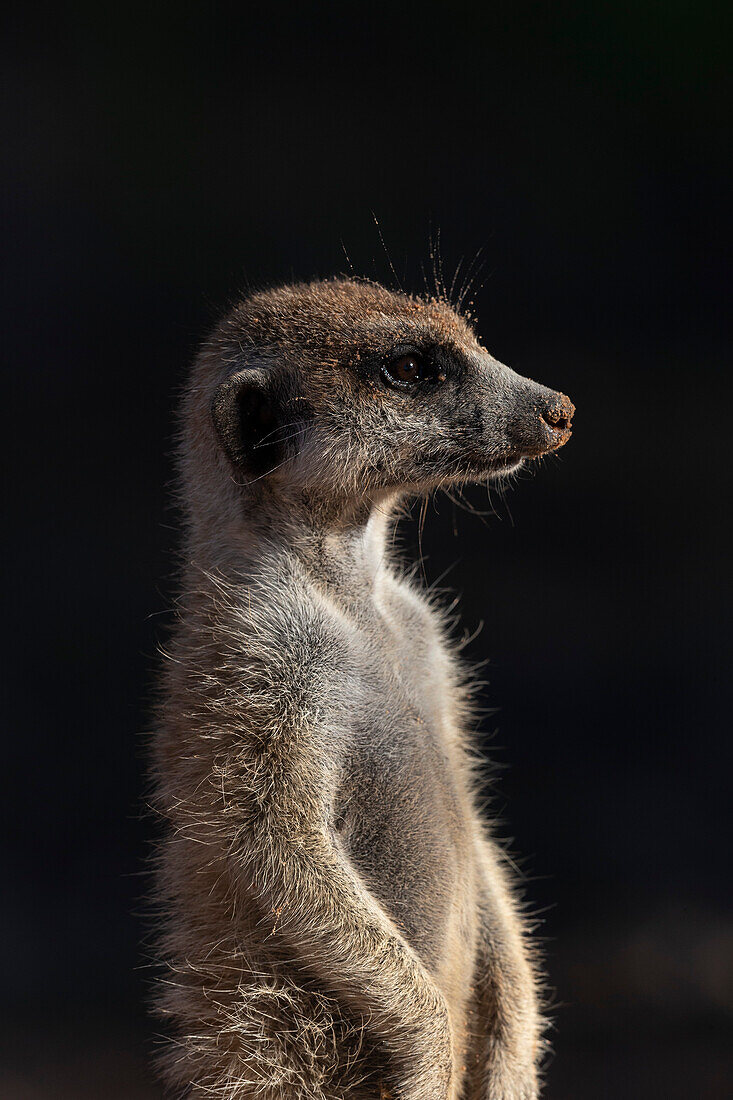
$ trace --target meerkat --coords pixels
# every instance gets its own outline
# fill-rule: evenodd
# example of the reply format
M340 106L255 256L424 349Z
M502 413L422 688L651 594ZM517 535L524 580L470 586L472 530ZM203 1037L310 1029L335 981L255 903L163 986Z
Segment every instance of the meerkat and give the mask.
M161 1071L172 1096L270 1100L532 1100L537 1094L543 1023L533 951L501 850L478 811L469 681L442 610L393 560L391 532L400 500L438 487L500 478L568 441L574 409L568 398L518 375L486 353L468 320L440 298L414 297L355 279L334 279L258 292L233 309L204 344L185 388L180 415L180 497L185 516L182 581L173 636L167 650L154 752L156 804L167 823L159 860L159 892L167 916L161 948L165 969L158 1003L171 1032Z

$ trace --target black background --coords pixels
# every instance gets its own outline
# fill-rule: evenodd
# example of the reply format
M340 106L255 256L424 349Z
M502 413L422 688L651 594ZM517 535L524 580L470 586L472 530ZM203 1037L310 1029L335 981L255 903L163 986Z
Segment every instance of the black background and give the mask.
M143 742L159 639L164 638L177 524L170 502L172 411L186 365L219 310L249 286L351 270L395 283L373 219L375 213L399 281L420 291L437 236L446 276L483 249L474 298L485 345L517 370L570 393L578 409L573 441L478 519L439 497L428 509L423 544L426 577L461 593L465 629L484 627L468 649L471 660L491 659L484 701L500 710L485 723L486 745L500 769L494 804L524 870L529 903L542 917L556 1026L547 1097L723 1097L731 1083L725 1050L733 1000L728 844L730 560L726 534L730 484L730 28L722 9L686 2L560 3L276 6L226 12L219 7L87 6L47 15L18 9L5 26L3 320L6 483L4 673L2 976L0 1092L10 1099L159 1096L146 1064L156 1028L147 1020L142 917L150 823L143 811ZM411 554L417 553L417 523L403 530ZM470 503L486 510L486 492L475 491Z

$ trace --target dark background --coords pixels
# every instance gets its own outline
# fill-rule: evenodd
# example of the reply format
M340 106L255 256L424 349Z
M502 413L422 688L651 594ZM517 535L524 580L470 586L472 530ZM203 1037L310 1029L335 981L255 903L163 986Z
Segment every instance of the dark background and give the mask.
M490 658L486 747L501 768L494 802L525 872L527 899L542 916L556 1027L547 1097L722 1098L732 1086L729 1027L733 1008L733 938L726 811L730 802L730 556L725 537L730 495L730 27L723 9L690 2L560 3L240 8L235 18L216 7L88 6L50 15L18 9L5 25L3 321L6 484L2 840L0 1093L9 1100L159 1097L147 1065L156 1027L147 1020L142 918L150 824L143 809L143 741L159 638L164 637L177 525L170 501L172 410L186 365L220 308L248 286L350 270L394 282L371 214L375 213L400 282L419 291L437 232L446 276L483 250L474 298L484 341L498 359L571 395L578 408L574 437L564 452L521 480L485 521L458 511L442 496L429 508L424 537L425 573L460 592L466 630L484 627L469 649L470 659ZM475 491L470 503L486 510L486 492ZM404 536L417 553L416 524Z

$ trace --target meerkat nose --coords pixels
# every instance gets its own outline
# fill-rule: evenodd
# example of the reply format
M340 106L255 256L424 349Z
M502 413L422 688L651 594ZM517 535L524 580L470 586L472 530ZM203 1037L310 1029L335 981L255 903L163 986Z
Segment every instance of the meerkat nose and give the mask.
M540 410L540 417L553 432L567 433L571 428L573 415L575 411L574 405L566 395L559 393L554 395L552 400L546 406Z

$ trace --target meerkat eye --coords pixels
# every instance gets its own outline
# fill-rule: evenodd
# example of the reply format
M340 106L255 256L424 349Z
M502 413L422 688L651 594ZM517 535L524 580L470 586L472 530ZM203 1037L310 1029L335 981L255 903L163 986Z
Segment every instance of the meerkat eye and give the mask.
M411 383L419 380L422 375L422 366L420 358L413 354L408 354L400 357L390 364L390 372L396 380L405 383Z
M400 355L391 360L383 371L388 382L401 388L410 386L421 380L424 376L424 365L422 357L413 352Z

